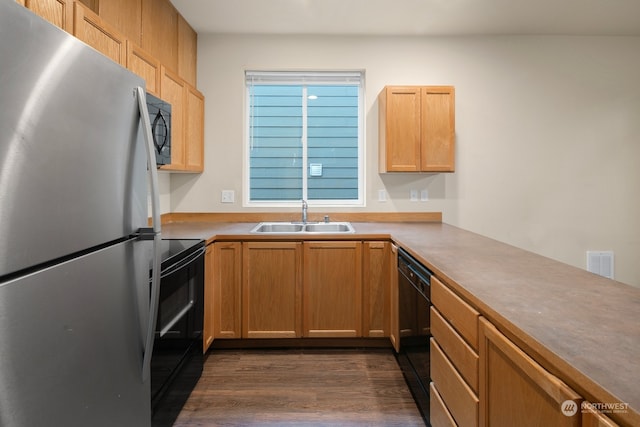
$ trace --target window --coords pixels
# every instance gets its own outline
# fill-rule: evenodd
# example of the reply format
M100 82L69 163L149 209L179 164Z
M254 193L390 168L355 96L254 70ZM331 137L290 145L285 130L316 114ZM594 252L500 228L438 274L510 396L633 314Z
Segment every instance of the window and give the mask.
M246 201L248 205L276 205L297 204L304 198L311 205L331 206L336 205L363 205L363 144L363 72L262 72L246 71L247 114L247 136Z

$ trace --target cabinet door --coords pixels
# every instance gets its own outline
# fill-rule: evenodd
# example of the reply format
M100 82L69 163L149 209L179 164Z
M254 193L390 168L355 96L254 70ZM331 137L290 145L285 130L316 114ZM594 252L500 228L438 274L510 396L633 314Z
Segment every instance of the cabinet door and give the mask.
M161 66L159 61L154 57L129 40L127 42L127 68L144 79L146 83L146 91L160 98L160 95Z
M542 367L502 334L486 319L480 318L480 346L479 350L480 364L479 383L480 415L479 426L579 426L581 422L579 409L571 416L565 415L562 410L567 404L580 408L580 396L561 381Z
M185 19L178 13L178 73L183 79L193 86L196 86L197 82L197 34Z
M126 66L126 40L124 36L113 27L105 22L96 14L88 8L77 2L74 2L74 25L73 32L76 37L100 52L122 66Z
M361 242L344 241L328 242L304 242L304 248L303 311L304 315L304 337L361 337L362 311L362 246Z
M389 287L390 263L390 242L363 242L363 336L368 337L389 337L389 322L390 312L389 295L390 291Z
M215 242L214 247L214 265L213 269L214 275L214 320L214 338L241 338L241 307L242 247L240 242Z
M415 172L420 171L421 119L421 92L420 87L394 87L385 87L379 99L379 126L380 172Z
M100 17L114 26L119 31L124 34L126 38L133 42L137 45L141 45L141 19L142 7L141 0L100 0L97 4L99 12Z
M161 169L166 170L185 170L184 120L185 98L186 83L178 76L162 66L161 69L161 79L160 98L171 104L172 109L171 114L171 164L162 166Z
M184 136L185 152L185 170L196 172L202 172L204 168L204 97L201 92L189 85L186 85L186 112L184 120L185 130Z
M142 26L141 47L159 59L162 64L174 71L178 71L178 13L170 1L160 0L142 0L142 14L141 18Z
M617 427L620 426L605 415L598 411L591 405L585 402L581 407L582 427Z
M215 266L214 251L213 243L207 246L205 257L205 272L204 295L204 313L203 336L203 354L207 351L214 339L214 316L213 312L214 308L214 287L215 277L214 270Z
M73 0L24 0L23 5L36 14L62 29L70 33L73 33Z
M454 88L450 86L429 86L421 88L421 131L420 170L427 172L453 172L455 163L454 151L455 133L455 95Z
M242 324L243 338L296 338L302 336L302 295L301 291L302 281L301 273L302 263L302 244L298 242L245 242L243 246L243 305L242 309L243 319Z
M390 305L390 340L396 352L400 352L400 337L399 314L399 302L398 281L397 262L398 264L397 253L397 246L392 244L391 247L389 279L390 283L390 293L389 297Z

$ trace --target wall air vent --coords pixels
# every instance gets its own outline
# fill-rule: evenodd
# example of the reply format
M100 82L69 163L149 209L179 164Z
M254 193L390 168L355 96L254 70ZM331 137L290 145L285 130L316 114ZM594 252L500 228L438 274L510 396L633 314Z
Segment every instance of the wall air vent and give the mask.
M587 271L612 279L614 278L614 255L613 251L587 251Z

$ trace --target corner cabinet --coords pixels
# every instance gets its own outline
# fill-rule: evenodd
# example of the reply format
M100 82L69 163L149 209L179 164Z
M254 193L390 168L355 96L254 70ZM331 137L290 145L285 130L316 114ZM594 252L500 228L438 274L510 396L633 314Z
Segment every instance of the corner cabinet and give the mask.
M430 309L431 313L430 365L432 381L430 385L430 423L433 427L450 426L518 426L617 427L616 423L598 410L596 405L589 405L580 394L572 389L562 380L547 370L466 301L449 285L432 276L431 281L431 296L433 305Z
M453 86L386 86L379 95L379 172L453 172L455 168L455 90Z

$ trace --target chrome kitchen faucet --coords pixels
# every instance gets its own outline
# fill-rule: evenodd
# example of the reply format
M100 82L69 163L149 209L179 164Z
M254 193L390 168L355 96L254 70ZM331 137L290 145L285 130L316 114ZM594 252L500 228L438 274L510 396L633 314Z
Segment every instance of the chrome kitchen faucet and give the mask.
M303 199L302 202L302 223L305 224L307 223L307 214L308 206L307 201Z

